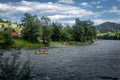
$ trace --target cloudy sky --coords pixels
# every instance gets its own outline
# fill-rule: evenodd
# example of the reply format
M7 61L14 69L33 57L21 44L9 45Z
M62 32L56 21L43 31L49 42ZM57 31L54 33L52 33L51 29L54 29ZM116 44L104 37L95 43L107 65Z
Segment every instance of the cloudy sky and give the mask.
M22 15L26 12L28 12L33 15L37 15L38 17L45 16L50 18L52 22L53 21L57 21L66 24L66 23L73 24L75 19L75 18L79 18L81 20L90 20L94 22L96 23L94 24L99 24L104 22L106 21L120 23L120 0L0 0L0 18L4 19L5 20L11 20L11 21L20 23L20 19L25 15Z

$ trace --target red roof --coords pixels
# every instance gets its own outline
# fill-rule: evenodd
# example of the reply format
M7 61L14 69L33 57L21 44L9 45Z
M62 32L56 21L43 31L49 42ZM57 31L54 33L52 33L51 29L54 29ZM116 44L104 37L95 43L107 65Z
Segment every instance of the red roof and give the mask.
M13 28L12 32L12 36L15 36L13 37L19 36L19 35L15 28Z

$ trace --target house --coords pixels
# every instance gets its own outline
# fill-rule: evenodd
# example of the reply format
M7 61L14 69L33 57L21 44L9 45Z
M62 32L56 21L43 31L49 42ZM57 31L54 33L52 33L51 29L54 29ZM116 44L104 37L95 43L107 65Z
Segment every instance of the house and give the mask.
M12 31L11 35L14 37L18 37L19 35L19 34L15 28L13 28Z
M8 28L12 29L12 31L11 35L14 37L18 37L19 35L18 31L14 28L10 27ZM5 29L5 27L3 26L1 27L0 25L0 31L4 31Z

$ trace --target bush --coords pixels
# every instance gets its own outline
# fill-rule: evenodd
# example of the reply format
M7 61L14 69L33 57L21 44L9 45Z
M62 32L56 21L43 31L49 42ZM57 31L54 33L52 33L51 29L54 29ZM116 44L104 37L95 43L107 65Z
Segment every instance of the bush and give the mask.
M2 45L2 48L8 48L14 44L11 33L11 29L9 28L5 28L4 32L2 32L2 41L3 41L1 45Z
M21 63L22 62L18 59L20 59L19 54L21 52L17 52L13 53L9 56L6 57L2 55L4 54L0 53L0 80L32 80L31 73L30 61L25 61L27 62Z

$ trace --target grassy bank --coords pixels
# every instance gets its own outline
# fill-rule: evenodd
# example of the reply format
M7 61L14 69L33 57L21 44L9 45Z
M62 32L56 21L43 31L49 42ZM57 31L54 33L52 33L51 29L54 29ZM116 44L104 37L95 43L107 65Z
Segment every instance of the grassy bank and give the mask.
M26 41L20 38L13 38L14 45L13 43L13 45L8 47L4 45L6 49L13 49L11 48L16 49L21 49L19 48L29 49L40 48L45 46L47 45L43 44L43 42L32 43L28 41ZM93 41L80 42L76 41L69 41L65 42L59 41L55 41L57 42L51 42L49 43L49 47L63 47L65 45L82 45L92 43ZM0 42L2 42L1 40Z
M28 49L37 48L43 47L45 45L41 42L33 43L26 41L22 39L13 39L14 43L13 48L24 48Z
M26 41L22 39L15 39L17 38L13 39L13 42L14 44L10 46L3 45L1 40L0 42L2 43L0 44L2 47L0 48L7 49L13 49L11 48L16 49L21 48L30 49L44 47L45 46L42 42L32 43L28 41Z

